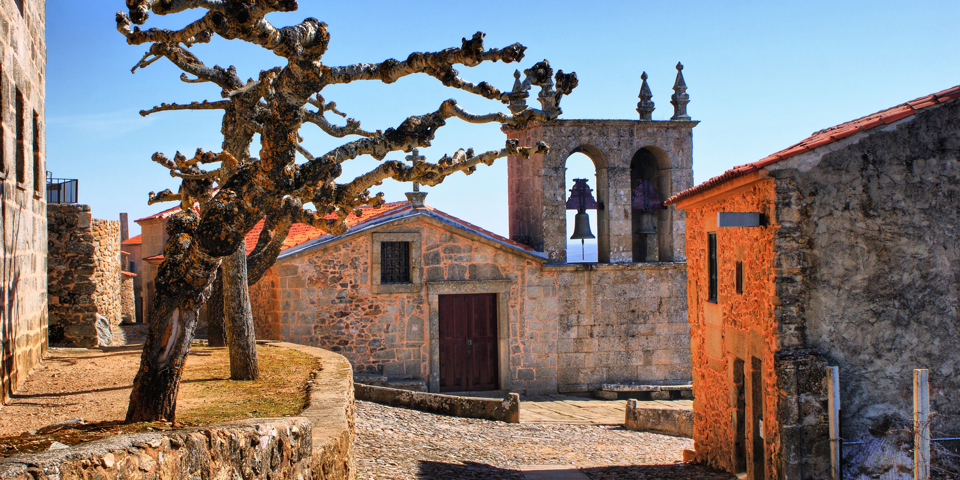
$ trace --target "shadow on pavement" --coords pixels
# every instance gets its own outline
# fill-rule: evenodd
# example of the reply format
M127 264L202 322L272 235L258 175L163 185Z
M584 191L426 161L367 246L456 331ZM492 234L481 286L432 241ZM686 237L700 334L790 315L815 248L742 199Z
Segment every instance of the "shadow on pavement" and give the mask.
M417 478L435 480L471 479L494 480L524 480L523 474L515 470L504 469L485 464L470 462L459 464L429 461L420 461Z
M663 479L678 480L736 480L735 476L728 473L701 466L689 464L671 464L669 465L646 465L589 467L579 469L592 480L620 479L643 480L659 480Z

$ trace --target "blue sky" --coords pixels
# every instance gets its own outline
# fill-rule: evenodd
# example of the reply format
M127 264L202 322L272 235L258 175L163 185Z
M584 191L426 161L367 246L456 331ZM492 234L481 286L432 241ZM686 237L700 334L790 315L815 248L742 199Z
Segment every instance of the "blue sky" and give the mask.
M563 118L635 119L641 71L647 71L657 108L653 119L667 119L673 113L669 101L677 61L682 61L691 100L687 112L702 123L694 129L694 171L697 184L735 165L754 161L800 140L815 131L959 84L960 66L955 57L959 44L960 1L849 1L757 2L745 1L497 1L475 2L354 0L341 2L301 1L300 12L267 17L278 26L292 25L311 15L328 23L332 41L324 63L339 65L406 57L410 53L459 46L461 38L483 30L488 48L519 42L528 47L521 70L546 57L554 68L577 72L581 85L562 101ZM124 8L123 0L47 0L47 166L56 178L79 178L81 203L91 204L95 218L117 219L119 212L130 212L131 221L166 208L146 205L147 192L177 187L164 169L150 161L152 153L220 149L220 117L214 112L165 112L142 119L137 112L163 102L185 102L220 98L215 86L181 83L178 70L162 60L133 75L129 72L147 48L128 45L115 28L115 12ZM454 97L468 110L479 113L502 109L500 104L442 87L435 79L419 75L388 85L372 82L329 88L323 95L370 130L391 128L410 115L434 111L443 100ZM427 203L496 232L507 235L506 161L467 176L457 174L430 191ZM242 77L256 77L260 70L279 65L281 59L255 46L219 39L193 50L207 65L236 66ZM433 147L423 152L430 160L469 146L481 151L502 147L504 137L497 127L452 123L440 131ZM462 77L510 89L517 64L458 68ZM309 125L300 132L315 155L340 144ZM147 26L179 28L198 17L198 12L186 12L167 18L152 16ZM382 186L388 200L401 200L410 186L387 183ZM377 162L366 158L345 169L344 179L367 170Z

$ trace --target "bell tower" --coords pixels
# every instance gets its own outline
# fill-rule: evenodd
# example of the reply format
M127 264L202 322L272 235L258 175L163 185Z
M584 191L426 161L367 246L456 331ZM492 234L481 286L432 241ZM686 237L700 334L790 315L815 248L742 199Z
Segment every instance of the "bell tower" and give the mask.
M652 120L653 97L644 71L639 97L639 120L557 120L532 124L523 129L503 129L508 137L528 146L544 140L550 147L550 153L532 156L528 159L509 157L508 164L509 225L511 238L546 253L551 263L567 263L566 207L568 202L565 179L567 157L575 153L583 153L592 160L596 169L597 184L595 188L597 209L589 212L597 215L598 263L681 262L685 260L684 215L673 206L664 208L662 201L693 185L692 156L692 129L698 124L686 112L689 97L682 73L683 66L679 62L671 102L675 112L669 120Z

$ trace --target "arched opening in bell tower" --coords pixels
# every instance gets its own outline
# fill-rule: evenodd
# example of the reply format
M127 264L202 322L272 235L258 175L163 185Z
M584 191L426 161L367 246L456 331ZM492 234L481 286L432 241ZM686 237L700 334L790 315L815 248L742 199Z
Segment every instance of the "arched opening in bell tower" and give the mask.
M634 155L630 163L631 206L632 258L634 262L657 262L661 260L661 231L666 225L665 219L666 211L663 202L666 193L664 175L669 169L669 162L664 151L650 146L639 149Z
M591 147L579 147L565 161L564 199L566 210L565 220L566 244L566 262L571 263L580 263L603 262L607 256L601 252L603 227L601 219L603 186L598 182L598 164L594 157L602 158L602 154ZM580 191L584 197L581 204Z

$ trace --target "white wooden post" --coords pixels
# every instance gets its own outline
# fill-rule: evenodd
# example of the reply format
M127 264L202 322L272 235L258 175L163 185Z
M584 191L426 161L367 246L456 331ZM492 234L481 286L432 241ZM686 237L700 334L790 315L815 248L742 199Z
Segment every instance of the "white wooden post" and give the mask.
M839 374L837 366L828 366L826 369L826 375L828 395L828 420L830 451L831 480L841 480L840 467L841 444L840 427L840 421Z
M928 480L930 468L930 433L928 420L929 416L929 402L928 369L914 369L914 420L915 442L915 461L914 476L915 480Z

